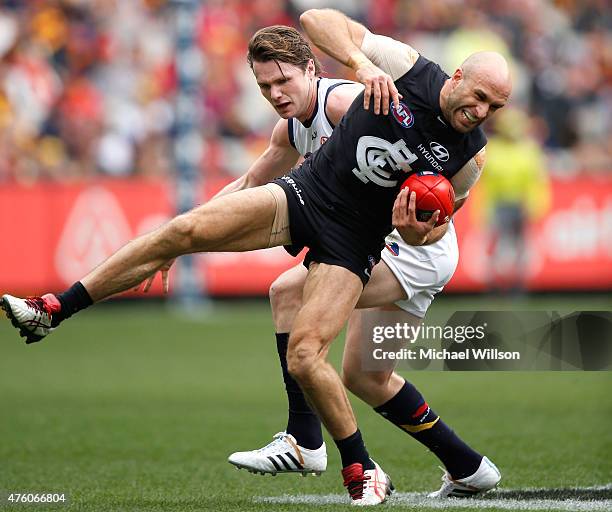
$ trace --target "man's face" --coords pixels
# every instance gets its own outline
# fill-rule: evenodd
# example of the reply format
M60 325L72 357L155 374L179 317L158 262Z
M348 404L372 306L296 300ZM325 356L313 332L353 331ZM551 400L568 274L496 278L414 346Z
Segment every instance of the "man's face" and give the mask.
M253 61L253 71L262 94L276 110L280 117L286 119L294 117L300 120L306 119L313 89L315 76L313 63L309 63L305 71L292 64L276 61L261 62Z
M506 104L510 93L509 86L504 82L483 74L474 74L468 77L464 76L461 70L457 70L451 79L452 88L447 98L445 107L443 111L444 116L454 129L462 133L470 132L485 121Z

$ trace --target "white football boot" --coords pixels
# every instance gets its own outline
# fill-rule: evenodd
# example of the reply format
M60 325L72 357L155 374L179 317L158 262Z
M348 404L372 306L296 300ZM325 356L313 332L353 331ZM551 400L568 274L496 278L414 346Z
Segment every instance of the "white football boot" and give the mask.
M274 437L272 442L260 449L249 451L232 453L228 458L228 462L241 469L246 469L252 473L270 474L275 475L279 473L299 473L305 476L309 474L319 475L327 469L327 456L325 442L318 449L309 449L299 446L293 436L285 432L278 432Z
M393 493L394 489L393 485L389 477L376 462L372 461L375 465L374 469L364 471L361 463L354 463L341 470L344 480L344 485L348 490L351 501L351 505L358 506L372 506L384 503L389 496Z
M26 338L26 343L31 343L39 341L49 334L53 330L52 317L54 313L59 312L61 307L57 298L53 294L48 294L41 297L30 297L23 299L6 294L1 297L0 306L6 312L6 316L10 319L14 327L18 329L21 336Z
M438 490L427 495L431 498L464 497L469 497L483 494L497 486L501 479L501 474L497 467L486 457L483 458L478 469L473 475L461 479L453 480L446 470L442 477L442 487Z

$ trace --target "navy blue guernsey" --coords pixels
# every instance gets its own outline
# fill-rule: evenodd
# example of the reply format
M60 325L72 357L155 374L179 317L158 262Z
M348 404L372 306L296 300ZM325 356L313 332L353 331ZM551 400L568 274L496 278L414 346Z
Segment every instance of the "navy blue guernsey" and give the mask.
M391 107L388 116L374 114L371 107L367 112L363 107L363 92L357 97L327 142L291 174L308 197L315 197L321 205L332 212L335 220L352 228L367 231L370 236L381 239L392 231L391 218L393 204L403 182L410 173L416 171L436 171L450 179L486 144L486 137L480 127L465 135L455 131L442 116L439 103L440 90L448 77L438 65L420 56L414 66L394 83L402 97L400 108Z

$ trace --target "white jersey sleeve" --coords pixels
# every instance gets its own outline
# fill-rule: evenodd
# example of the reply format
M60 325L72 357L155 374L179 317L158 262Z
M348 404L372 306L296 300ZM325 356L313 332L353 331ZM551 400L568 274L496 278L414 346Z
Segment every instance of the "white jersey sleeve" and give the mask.
M419 56L418 52L413 48L406 44L386 36L378 35L366 30L366 32L361 46L361 50L374 64L387 73L395 80L399 78L412 68Z

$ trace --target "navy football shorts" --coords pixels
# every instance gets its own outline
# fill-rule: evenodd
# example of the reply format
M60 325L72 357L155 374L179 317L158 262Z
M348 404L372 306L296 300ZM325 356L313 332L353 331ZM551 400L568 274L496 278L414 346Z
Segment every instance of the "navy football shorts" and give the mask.
M380 254L384 244L384 238L372 236L352 220L343 219L332 205L326 203L304 186L303 178L292 173L273 181L283 188L287 197L292 245L284 248L293 256L297 256L305 246L309 249L303 264L308 268L312 261L343 267L355 274L361 279L364 286L368 282L373 267L380 259Z

